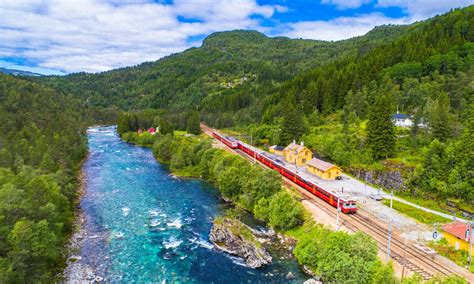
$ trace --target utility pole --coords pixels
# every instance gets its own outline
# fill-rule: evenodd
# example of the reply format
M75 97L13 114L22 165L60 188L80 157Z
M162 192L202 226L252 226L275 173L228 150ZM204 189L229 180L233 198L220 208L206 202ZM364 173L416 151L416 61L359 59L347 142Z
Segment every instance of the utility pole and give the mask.
M406 255L407 241L407 237L405 236L404 246L403 259L403 265L401 278L401 282L403 283L404 273L405 273L406 261Z
M366 191L367 183L365 173L364 175L364 196L366 196Z
M337 206L336 219L336 231L338 231L339 227L339 220L340 204L340 200L338 196Z
M390 258L390 249L392 230L392 222L393 218L392 215L390 215L389 225L388 231L388 235L387 252L387 263L389 262ZM393 189L391 192L390 210L390 214L391 214L392 214L393 198Z
M470 224L470 232L469 245L468 262L468 270L471 267L472 263L472 254L473 238L473 234L474 222L473 220Z

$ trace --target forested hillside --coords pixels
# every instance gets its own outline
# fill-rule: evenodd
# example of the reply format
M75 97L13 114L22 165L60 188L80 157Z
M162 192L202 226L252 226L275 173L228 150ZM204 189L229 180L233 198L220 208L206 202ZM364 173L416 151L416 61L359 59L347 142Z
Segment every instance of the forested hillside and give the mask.
M98 74L74 74L64 77L49 77L36 79L86 101L88 105L105 107L114 106L127 110L152 108L159 109L164 121L172 121L177 129L183 129L198 116L210 125L220 128L230 127L253 136L256 142L262 144L285 144L294 139L303 139L318 155L353 172L401 168L404 178L396 190L433 194L437 196L461 198L469 203L474 202L473 159L472 146L469 142L472 132L473 93L474 63L474 5L407 26L386 26L376 28L365 36L338 42L328 42L267 37L257 32L239 31L216 33L206 38L202 46L154 62ZM409 129L392 127L391 116L398 110L414 117L415 125Z
M202 46L198 48L192 48L181 53L171 55L155 62L146 63L133 67L124 68L98 74L77 73L62 77L56 76L45 77L38 79L67 93L72 93L85 100L91 105L105 107L116 106L122 109L171 108L180 110L192 108L200 110L204 107L211 107L218 103L234 110L248 107L252 100L263 96L280 83L291 78L300 72L343 57L370 50L379 43L402 33L405 27L401 26L383 26L375 29L365 36L343 41L335 42L290 39L281 37L271 38L254 31L236 31L215 33L205 39ZM221 108L217 111L227 111Z
M94 123L94 117L99 118L83 104L71 96L64 95L48 87L9 75L0 74L0 283L51 283L61 269L64 258L64 246L72 229L78 182L77 177L81 164L87 153L87 141L85 135L85 126Z

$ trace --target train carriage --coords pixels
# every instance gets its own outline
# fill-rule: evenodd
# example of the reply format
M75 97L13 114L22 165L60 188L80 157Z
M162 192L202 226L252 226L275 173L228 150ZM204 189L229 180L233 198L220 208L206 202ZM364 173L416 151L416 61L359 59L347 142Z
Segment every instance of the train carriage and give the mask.
M237 140L232 137L226 136L216 131L213 131L212 133L213 137L222 142L227 146L233 149L234 149L238 148L238 144Z

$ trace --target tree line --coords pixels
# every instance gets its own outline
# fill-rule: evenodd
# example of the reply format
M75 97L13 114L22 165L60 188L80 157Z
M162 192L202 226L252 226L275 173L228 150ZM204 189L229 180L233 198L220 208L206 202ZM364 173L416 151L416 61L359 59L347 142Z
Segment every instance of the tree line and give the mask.
M161 110L147 109L142 111L124 112L119 112L117 120L117 133L122 134L129 132L146 131L152 127L161 134L165 134L172 133L176 130L180 130L187 131L188 133L197 135L201 133L199 112L191 111L176 114L167 112L166 110Z
M65 95L48 87L12 76L0 74L0 283L46 283L58 281L58 274L64 264L65 246L73 228L74 214L78 193L77 189L79 185L78 175L81 164L87 153L86 125L115 119L113 113L98 111L89 108L71 96Z

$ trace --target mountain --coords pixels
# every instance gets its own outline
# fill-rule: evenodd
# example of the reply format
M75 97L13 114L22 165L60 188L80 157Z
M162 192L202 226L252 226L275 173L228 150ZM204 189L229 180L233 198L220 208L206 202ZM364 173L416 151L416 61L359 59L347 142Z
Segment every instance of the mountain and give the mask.
M373 80L379 81L388 70L384 70L400 63L423 62L432 56L446 54L472 40L473 6L406 26L391 25L378 27L363 36L335 42L269 37L255 31L234 31L213 33L204 40L202 46L171 55L156 61L96 74L77 73L66 76L49 76L37 78L42 82L67 93L71 93L93 106L107 107L114 106L120 109L138 109L153 108L172 109L174 113L197 110L208 123L222 127L261 121L263 113L267 122L281 116L281 110L276 107L289 92L296 96L295 101L304 104L303 111L307 116L315 109L326 114L342 108L348 91L356 92ZM421 76L429 74L429 70L422 70Z
M14 69L0 68L0 72L5 74L9 74L17 76L44 76L41 74L28 71Z
M331 42L295 39L280 37L270 38L258 32L241 30L215 33L207 37L200 48L192 48L180 53L171 55L156 61L96 74L77 73L66 76L53 76L41 78L40 80L65 91L73 93L95 106L107 107L113 105L123 109L150 108L163 108L172 105L180 109L197 106L204 98L230 92L235 89L246 88L256 88L263 85L275 86L301 72L332 61L341 57L354 55L361 50L369 50L378 44L402 33L405 27L401 26L388 26L376 29L364 36L338 42Z

